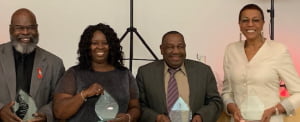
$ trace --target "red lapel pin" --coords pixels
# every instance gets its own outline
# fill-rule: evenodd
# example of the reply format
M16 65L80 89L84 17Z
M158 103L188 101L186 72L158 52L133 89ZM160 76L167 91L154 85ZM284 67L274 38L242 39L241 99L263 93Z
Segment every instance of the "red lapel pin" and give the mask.
M42 71L41 68L37 68L37 77L38 79L42 79L43 77Z

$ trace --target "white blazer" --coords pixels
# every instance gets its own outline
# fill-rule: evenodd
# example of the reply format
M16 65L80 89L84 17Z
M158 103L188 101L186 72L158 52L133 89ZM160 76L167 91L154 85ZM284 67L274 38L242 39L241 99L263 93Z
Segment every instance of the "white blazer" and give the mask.
M232 43L227 46L224 57L224 83L222 95L223 100L226 108L228 103L234 103L238 106L242 113L246 111L250 111L253 109L250 107L246 108L242 105L248 104L247 103L255 105L253 108L258 109L261 107L263 109L256 111L252 111L252 113L257 114L262 114L264 110L274 106L279 103L282 104L286 111L287 115L293 114L294 110L300 106L300 79L296 70L295 69L290 56L286 47L276 41L266 40L262 46L252 59L249 62L245 53L244 46L245 41L241 41ZM287 88L291 96L281 101L280 99L279 90L280 85L279 84L282 79L285 83ZM282 114L277 116L273 115L271 118L271 122L283 122Z

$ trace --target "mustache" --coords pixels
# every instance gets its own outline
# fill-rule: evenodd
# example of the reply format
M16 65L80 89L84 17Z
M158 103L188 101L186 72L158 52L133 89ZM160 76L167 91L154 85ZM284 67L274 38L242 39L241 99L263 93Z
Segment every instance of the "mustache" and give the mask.
M28 39L33 40L35 38L31 35L19 35L15 38L19 39L24 38L30 38Z
M29 40L30 43L27 44L35 44L36 45L39 41L39 35L29 35L19 34L21 35L17 35L13 36L15 35L10 35L10 38L12 42L16 43L20 43L21 45L21 39L24 38L29 38L30 42Z
M37 45L38 41L39 41L38 36L25 36L21 35L23 36L11 36L11 40L12 44L17 51L23 54L28 54L32 52L33 52ZM30 38L30 42L28 43L23 43L19 40L22 38Z

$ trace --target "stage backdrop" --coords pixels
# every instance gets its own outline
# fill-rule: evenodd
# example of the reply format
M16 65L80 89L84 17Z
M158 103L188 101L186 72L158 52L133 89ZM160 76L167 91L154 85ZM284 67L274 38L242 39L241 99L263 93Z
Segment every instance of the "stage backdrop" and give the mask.
M222 63L225 46L230 43L239 40L238 13L242 6L248 3L255 3L261 6L265 13L265 20L264 35L269 39L269 15L266 11L271 5L271 0L134 0L134 25L150 47L159 58L162 58L159 48L161 42L161 38L164 33L171 30L176 30L182 32L185 37L187 45L187 58L194 59L198 57L206 57L206 63L211 66L214 71L218 81L223 81L223 74ZM39 46L46 49L62 58L67 69L77 63L77 47L80 35L87 25L94 24L101 22L111 25L116 31L120 38L129 26L129 5L130 0L0 0L0 44L9 41L8 26L10 22L10 16L17 8L29 8L35 13L39 24L40 39ZM300 11L300 0L275 0L275 40L284 43L288 47L298 72L300 72L300 47L299 49L300 41L300 15L296 12ZM134 58L148 58L153 59L151 55L146 49L138 38L134 34ZM127 59L129 55L129 36L128 34L122 43ZM148 61L133 61L133 73L135 74L138 66L150 62ZM127 66L129 62L125 62Z

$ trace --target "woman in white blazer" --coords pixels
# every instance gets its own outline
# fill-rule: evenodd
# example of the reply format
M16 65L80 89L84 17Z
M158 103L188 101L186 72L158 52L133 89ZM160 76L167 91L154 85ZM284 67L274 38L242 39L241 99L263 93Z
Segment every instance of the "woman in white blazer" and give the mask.
M283 116L293 114L294 110L300 106L300 79L295 69L290 56L286 47L275 41L265 39L262 34L264 22L264 15L262 9L258 6L254 4L248 4L241 9L239 16L239 25L241 33L245 36L246 40L243 40L229 44L226 49L224 57L224 85L222 95L223 100L225 105L225 109L228 114L232 115L231 121L239 122L242 120L250 121L275 122L283 122ZM280 86L279 84L282 79L285 83L290 93L288 98L281 100L278 91Z

